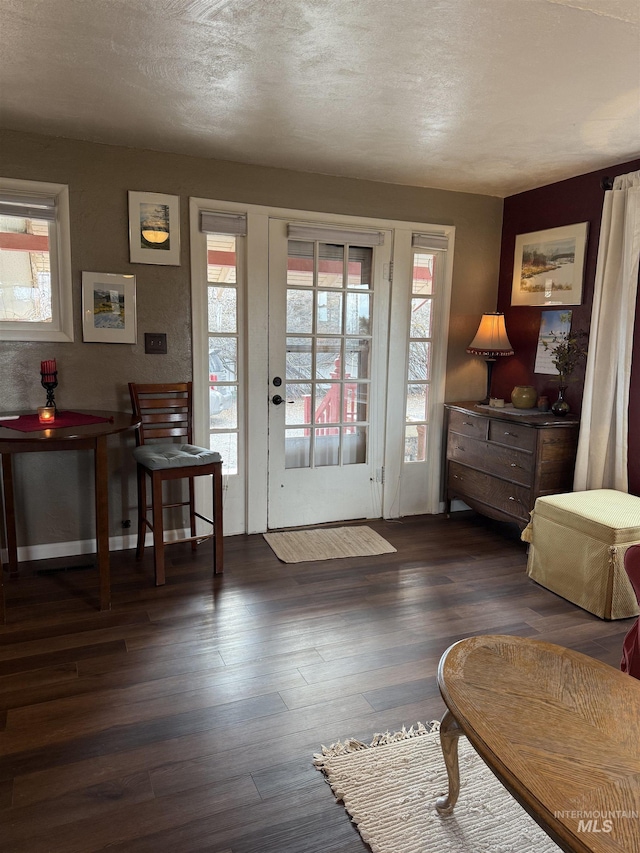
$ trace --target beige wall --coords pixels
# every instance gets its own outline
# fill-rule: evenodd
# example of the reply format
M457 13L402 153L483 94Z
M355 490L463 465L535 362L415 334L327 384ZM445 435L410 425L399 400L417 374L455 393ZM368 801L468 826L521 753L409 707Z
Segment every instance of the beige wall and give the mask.
M339 178L5 131L0 134L0 170L3 176L68 184L70 196L75 343L69 344L15 343L0 342L0 410L33 409L44 402L38 367L42 358L56 358L60 375L56 398L60 407L128 409L127 381L177 381L191 376L190 289L188 226L188 200L190 196L362 216L456 225L456 237L446 399L467 399L484 393L484 363L464 353L483 311L495 310L503 201L492 197ZM87 498L91 477L90 465L81 453L24 456L16 459L16 477L27 486L18 497L18 510L22 519L19 542L31 544L82 540L93 536L92 507ZM82 270L137 275L138 341L137 345L82 343L80 285ZM129 264L127 212L127 190L165 193L181 196L181 265L177 267ZM111 535L120 534L122 518L133 518L135 503L128 444L117 446L112 450ZM144 332L167 332L167 356L144 355ZM40 487L46 472L47 481L56 485L56 505L44 499Z

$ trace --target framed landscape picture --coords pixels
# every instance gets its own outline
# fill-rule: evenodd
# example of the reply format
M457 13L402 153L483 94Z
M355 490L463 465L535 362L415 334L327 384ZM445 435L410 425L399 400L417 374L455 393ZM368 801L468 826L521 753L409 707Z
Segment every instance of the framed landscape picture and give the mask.
M83 337L84 342L136 343L136 313L135 276L90 272L82 272L82 283Z
M130 262L139 263L165 265L180 265L180 255L179 196L129 191L128 195L129 205L129 228Z
M516 236L511 306L525 306L581 305L588 222L576 224Z

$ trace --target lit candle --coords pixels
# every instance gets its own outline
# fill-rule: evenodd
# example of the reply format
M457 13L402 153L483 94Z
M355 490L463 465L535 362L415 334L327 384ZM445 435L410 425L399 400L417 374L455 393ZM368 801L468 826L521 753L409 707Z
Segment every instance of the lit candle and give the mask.
M48 407L38 407L38 414L39 422L44 424L53 422L55 419L55 409L52 407Z

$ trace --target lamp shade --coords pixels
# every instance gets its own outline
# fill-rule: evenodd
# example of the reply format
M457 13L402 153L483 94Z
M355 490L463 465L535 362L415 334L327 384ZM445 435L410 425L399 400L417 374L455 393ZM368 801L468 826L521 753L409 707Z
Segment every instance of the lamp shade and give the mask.
M475 336L466 350L469 354L481 355L487 358L494 358L498 356L513 356L514 352L507 335L503 313L489 313L482 315L481 321Z

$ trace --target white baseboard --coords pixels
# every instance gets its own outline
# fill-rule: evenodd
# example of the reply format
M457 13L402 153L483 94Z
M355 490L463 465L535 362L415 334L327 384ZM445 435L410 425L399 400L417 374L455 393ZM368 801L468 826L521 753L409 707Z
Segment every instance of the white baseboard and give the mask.
M64 542L22 546L18 548L18 562L37 560L68 557L86 554L94 554L96 550L96 540L91 539ZM110 537L109 542L110 551L116 551L134 549L137 544L137 536L134 532L117 536ZM165 541L171 541L191 535L188 530L184 529L165 531ZM145 547L153 544L152 534L148 531L145 541ZM2 561L6 563L7 559L7 549L2 549Z

